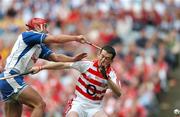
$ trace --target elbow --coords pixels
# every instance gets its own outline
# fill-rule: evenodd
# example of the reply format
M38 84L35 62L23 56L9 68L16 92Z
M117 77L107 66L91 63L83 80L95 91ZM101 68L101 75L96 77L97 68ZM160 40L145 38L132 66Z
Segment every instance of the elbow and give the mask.
M113 93L113 96L118 99L119 98L121 97L121 93L119 92L115 92L117 93Z
M116 90L115 95L119 98L121 95L121 91L120 90Z
M60 62L60 58L59 60L60 57L56 54L54 54L48 59L51 61L56 62Z

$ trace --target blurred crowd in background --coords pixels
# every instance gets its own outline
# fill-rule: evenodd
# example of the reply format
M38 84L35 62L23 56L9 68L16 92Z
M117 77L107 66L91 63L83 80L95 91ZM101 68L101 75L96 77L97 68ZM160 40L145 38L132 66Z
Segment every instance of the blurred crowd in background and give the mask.
M169 87L168 82L170 78L168 74L179 65L180 53L180 9L180 2L177 0L0 0L0 71L3 70L6 58L9 54L13 45L17 38L18 34L26 30L25 24L32 18L35 17L46 18L49 22L49 33L56 34L66 34L77 35L82 34L86 36L88 40L100 46L108 44L112 45L117 50L117 55L114 61L113 66L119 79L121 80L122 90L122 96L118 99L110 92L107 93L103 101L103 107L107 114L112 117L155 117L159 115L160 109L161 98L163 98L162 94L169 92ZM27 83L33 86L41 95L47 104L45 117L59 117L63 116L64 108L68 100L72 97L74 90L74 86L80 72L73 70L59 70L49 71L45 70L37 74L26 76ZM74 42L70 42L59 45L51 45L50 48L56 52L72 56L78 53L85 52L89 53L87 59L93 60L98 55L98 51L94 48L88 45ZM25 110L22 117L30 117L31 109L24 106ZM47 62L39 59L37 65L45 64ZM1 102L0 109L0 117L2 116L2 111L3 105Z

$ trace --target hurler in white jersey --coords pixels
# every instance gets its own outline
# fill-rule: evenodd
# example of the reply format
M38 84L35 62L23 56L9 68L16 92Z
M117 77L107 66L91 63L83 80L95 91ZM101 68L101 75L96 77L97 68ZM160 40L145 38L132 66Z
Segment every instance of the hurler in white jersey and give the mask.
M62 61L62 62L66 61L67 62L78 61L85 57L86 57L86 53L79 54L74 57L69 57L65 55L53 53L46 45L46 44L57 43L61 43L71 41L76 41L81 43L85 43L86 40L85 40L84 36L80 35L76 36L66 35L55 35L47 34L47 20L40 18L33 18L26 24L27 28L27 31L21 33L18 37L6 62L5 70L4 72L0 74L0 78L3 77L15 74L18 74L23 73L29 70L34 64L37 60L39 58L58 62ZM22 104L24 104L32 108L32 110L31 117L42 117L44 112L45 107L45 103L41 97L32 87L27 85L24 81L22 76L18 76L10 79L0 80L0 93L2 98L5 102L5 116L8 117L21 117L22 109Z

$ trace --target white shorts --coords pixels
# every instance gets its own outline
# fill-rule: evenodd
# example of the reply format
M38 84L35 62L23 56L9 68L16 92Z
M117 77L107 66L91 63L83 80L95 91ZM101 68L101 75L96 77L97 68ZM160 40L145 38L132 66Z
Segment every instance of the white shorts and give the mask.
M75 97L71 102L71 103L68 104L69 107L66 112L66 117L67 117L68 114L72 111L77 112L79 116L80 117L93 117L94 114L99 111L102 111L102 104L98 103L100 104L95 104L91 103L88 101L84 99L79 97Z

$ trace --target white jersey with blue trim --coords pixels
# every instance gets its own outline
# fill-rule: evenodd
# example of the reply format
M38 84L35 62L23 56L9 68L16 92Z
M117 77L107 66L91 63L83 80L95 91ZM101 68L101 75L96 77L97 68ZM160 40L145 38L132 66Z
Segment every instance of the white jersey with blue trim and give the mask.
M47 59L48 57L52 52L50 49L45 46L46 45L42 43L45 38L46 38L47 34L43 33L41 33L33 31L28 31L21 33L18 37L18 38L13 47L11 52L6 61L6 65L5 68L6 72L8 72L12 69L16 70L21 73L24 72L28 71L34 64L38 58L40 58Z

